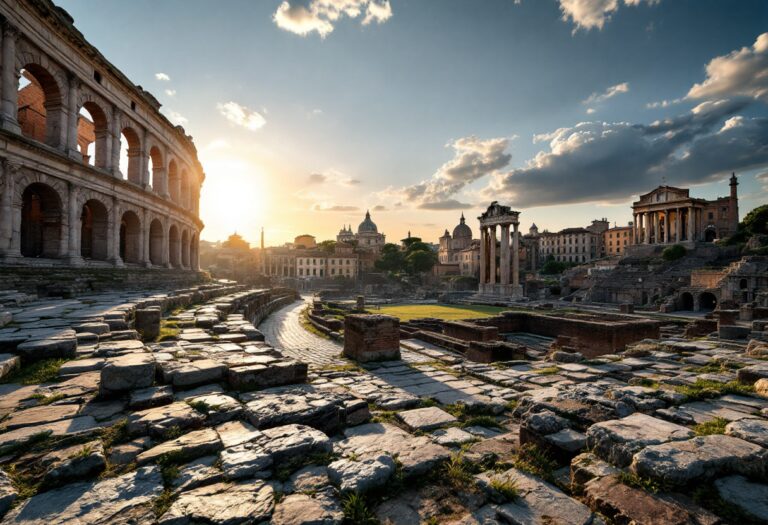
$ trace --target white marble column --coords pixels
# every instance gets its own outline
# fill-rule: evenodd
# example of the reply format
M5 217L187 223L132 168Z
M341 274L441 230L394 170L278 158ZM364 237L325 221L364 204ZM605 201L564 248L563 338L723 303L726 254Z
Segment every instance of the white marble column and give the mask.
M82 209L78 206L79 189L70 183L68 190L68 223L69 227L66 257L71 264L78 264L82 262L81 249L81 239Z
M509 285L510 265L510 248L509 244L510 232L510 225L501 225L501 243L500 247L501 251L500 258L500 284L505 285Z
M16 41L18 34L18 30L5 21L2 25L2 48L0 52L0 56L2 59L2 71L0 81L2 88L2 99L0 105L0 124L2 128L15 133L20 133L20 126L17 119L18 103L18 89L19 73L15 67Z
M497 280L496 279L497 268L496 267L496 226L494 225L490 227L490 237L489 241L490 245L490 254L489 261L490 259L489 274L489 284L496 284Z
M682 241L681 228L682 230L681 209L676 207L675 212L675 241L678 243Z
M486 227L480 227L480 262L479 283L481 288L485 284L487 276L487 236L488 238L487 231Z
M512 283L514 287L519 287L519 236L518 229L519 225L517 223L513 223L513 229L514 227L513 236L512 261Z
M643 228L643 244L650 244L650 217L647 211L642 214Z
M659 233L660 229L660 216L658 211L653 212L653 240L654 244L661 244L661 241Z

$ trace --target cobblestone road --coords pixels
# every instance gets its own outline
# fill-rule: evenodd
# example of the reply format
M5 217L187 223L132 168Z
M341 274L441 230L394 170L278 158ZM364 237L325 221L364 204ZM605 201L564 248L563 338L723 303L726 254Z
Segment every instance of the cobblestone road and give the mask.
M307 305L308 298L300 302L293 303L271 314L258 328L264 333L267 342L288 356L304 361L312 365L321 366L332 364L346 364L339 356L342 350L342 345L334 341L320 337L304 329L300 323L300 316L302 311Z

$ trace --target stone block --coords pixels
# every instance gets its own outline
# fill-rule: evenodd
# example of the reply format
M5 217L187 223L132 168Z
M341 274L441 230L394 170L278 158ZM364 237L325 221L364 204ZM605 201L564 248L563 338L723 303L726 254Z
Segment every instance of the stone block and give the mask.
M308 364L292 360L286 360L266 365L254 365L230 368L227 375L230 387L235 390L246 391L307 382Z
M763 364L758 364L745 367L737 370L737 378L739 382L747 384L753 384L764 378L768 378L768 363Z
M76 357L77 345L77 338L74 330L63 330L46 338L28 340L21 343L16 347L16 353L25 361L33 361L50 358L72 358Z
M161 311L159 307L149 307L151 308L139 309L135 311L134 329L140 334L142 339L146 341L154 340L159 336L161 320Z
M170 377L171 381L175 387L186 388L197 386L219 381L224 378L227 370L226 365L220 363L209 359L201 359L184 364L173 370Z
M345 317L344 348L343 354L347 357L362 362L400 359L400 338L399 321L396 317L381 315L352 314Z
M12 354L0 354L0 380L10 374L21 366L21 358Z
M152 386L155 376L155 360L151 353L131 353L111 359L101 370L100 393L105 396L117 394L140 388L144 388Z
M755 483L748 480L742 476L731 476L716 480L715 485L721 498L726 502L737 507L744 513L762 523L768 523L768 485L760 483Z
M138 455L136 461L139 466L149 463L157 461L164 456L170 454L184 458L186 460L192 460L210 454L214 454L218 452L222 449L222 444L217 433L214 429L207 428L201 430L190 432L176 439L164 442Z
M428 407L426 408L415 409L397 413L397 418L401 420L409 429L416 431L430 431L457 422L457 418L437 407Z
M749 335L751 331L750 327L746 327L735 325L725 325L718 323L718 334L720 339L729 339L731 340L746 339Z
M634 312L634 304L630 303L623 303L625 304L620 304L619 309L620 313L625 314L633 314Z
M18 493L15 488L9 476L2 470L0 470L0 520L10 508L17 497Z

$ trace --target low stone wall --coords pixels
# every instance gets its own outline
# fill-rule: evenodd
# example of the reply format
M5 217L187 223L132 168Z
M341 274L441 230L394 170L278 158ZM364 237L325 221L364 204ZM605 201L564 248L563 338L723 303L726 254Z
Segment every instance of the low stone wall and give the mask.
M426 330L421 330L413 333L411 337L433 344L460 352L461 353L466 353L469 347L469 343L467 341L447 336L437 332Z
M499 361L521 360L526 358L526 347L518 344L501 341L486 342L472 341L469 345L466 355L467 359L475 362L488 363Z
M344 332L344 356L362 362L396 359L400 359L400 336L399 321L396 317L381 315L352 314L345 317Z
M480 341L485 342L494 341L499 339L498 328L494 326L484 326L465 321L445 321L443 328L443 333L447 336L468 341Z

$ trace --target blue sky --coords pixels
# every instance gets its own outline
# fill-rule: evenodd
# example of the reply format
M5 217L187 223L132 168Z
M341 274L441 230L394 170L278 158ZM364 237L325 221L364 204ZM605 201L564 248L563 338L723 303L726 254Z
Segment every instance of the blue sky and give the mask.
M358 224L368 207L390 241L402 238L408 230L431 241L456 224L460 212L474 218L493 199L520 209L524 229L534 221L542 230L584 225L601 216L621 224L631 219L629 202L662 182L692 188L693 195L705 197L728 194L724 175L735 170L741 179L742 213L768 200L768 146L768 38L757 40L768 27L768 1L754 0L273 0L215 2L198 0L59 0L89 41L134 81L153 93L163 104L163 111L193 135L207 174L202 196L203 239L219 240L235 229L254 242L262 225L271 244L278 244L304 232L331 239L343 224Z

